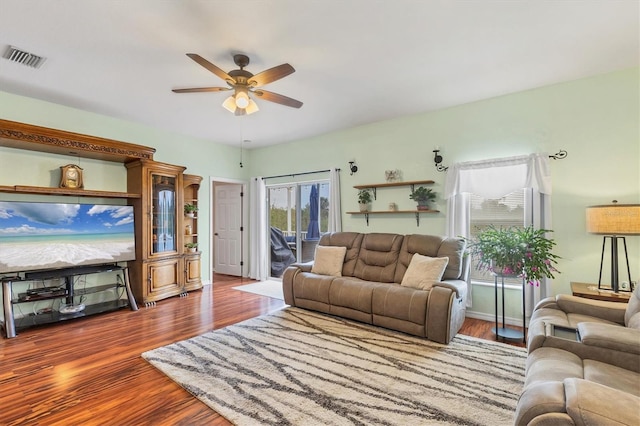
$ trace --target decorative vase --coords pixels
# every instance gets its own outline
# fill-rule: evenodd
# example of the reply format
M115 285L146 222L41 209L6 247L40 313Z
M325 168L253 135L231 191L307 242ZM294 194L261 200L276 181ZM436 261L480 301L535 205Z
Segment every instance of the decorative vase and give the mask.
M359 208L360 212L366 212L370 210L370 204L368 203L359 203Z
M192 212L185 213L185 216L189 218L193 218L195 217L195 213L193 212Z
M430 210L429 205L426 203L418 203L417 208L417 210L423 211Z
M510 277L516 277L519 275L515 267L501 266L496 265L492 260L491 263L491 267L492 273L499 276Z

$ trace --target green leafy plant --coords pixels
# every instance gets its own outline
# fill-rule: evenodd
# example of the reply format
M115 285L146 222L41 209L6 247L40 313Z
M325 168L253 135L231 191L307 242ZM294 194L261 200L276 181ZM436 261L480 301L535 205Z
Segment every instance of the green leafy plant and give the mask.
M485 230L481 232L473 239L467 239L469 252L477 261L476 269L508 275L514 275L524 278L528 284L539 286L540 280L544 278L554 278L554 273L560 273L555 267L560 257L551 252L556 244L553 239L546 238L545 234L554 231L542 229L535 229L531 226L522 228L517 227L497 228L492 225Z
M194 213L198 211L198 207L196 205L187 203L187 204L184 205L184 213L186 214L190 213Z
M436 197L436 193L430 188L426 188L422 186L414 189L409 196L409 198L417 202L421 205L424 205L431 201L434 201Z
M186 243L183 245L187 248L194 249L198 247L198 245L197 243L189 242L187 243Z
M358 202L361 204L368 204L372 202L372 198L371 191L370 189L362 189L358 191Z

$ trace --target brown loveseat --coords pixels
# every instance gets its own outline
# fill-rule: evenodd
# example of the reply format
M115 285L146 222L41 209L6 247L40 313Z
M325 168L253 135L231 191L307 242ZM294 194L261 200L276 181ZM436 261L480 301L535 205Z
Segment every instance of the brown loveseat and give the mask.
M525 385L517 406L515 421L516 426L545 425L616 425L635 426L640 425L640 292L637 288L627 304L594 300L568 295L559 295L539 301L530 320ZM576 328L579 334L572 338L553 336L552 325Z
M408 333L442 343L448 343L457 333L464 321L466 309L467 279L469 271L468 256L464 255L465 243L464 239L425 235L401 235L397 234L341 232L323 235L319 242L318 251L325 247L344 248L337 270L330 274L313 273L314 263L293 264L284 272L283 285L285 302L289 305L322 312ZM420 288L414 288L412 283L402 281L412 261L422 260L430 263L432 258L447 259L442 278L434 281L421 281ZM410 276L415 277L417 269L411 265ZM316 267L319 261L316 254Z

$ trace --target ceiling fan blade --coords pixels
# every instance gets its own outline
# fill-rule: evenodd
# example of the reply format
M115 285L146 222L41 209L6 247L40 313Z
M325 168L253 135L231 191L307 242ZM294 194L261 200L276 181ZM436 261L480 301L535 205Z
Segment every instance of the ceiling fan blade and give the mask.
M187 56L202 66L222 79L226 81L230 81L235 83L235 80L227 73L215 65L200 56L196 54L191 53L187 53Z
M289 97L275 93L262 90L257 90L252 92L257 96L263 99L268 101L278 103L287 106L295 108L299 108L304 104L299 101Z
M177 89L173 89L171 90L175 93L184 93L205 92L213 92L226 91L231 90L231 88L219 87L203 87L201 88L191 88Z
M250 78L247 83L253 87L260 87L264 85L280 79L295 72L295 70L290 64L287 63L277 66L259 73Z

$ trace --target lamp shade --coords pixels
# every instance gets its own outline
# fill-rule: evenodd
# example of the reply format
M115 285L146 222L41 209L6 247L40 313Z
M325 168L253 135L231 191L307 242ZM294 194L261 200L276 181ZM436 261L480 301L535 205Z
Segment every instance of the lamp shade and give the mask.
M586 224L587 232L596 234L613 235L640 235L640 204L613 204L609 205L599 205L586 207Z
M244 92L241 92L237 94L230 96L223 102L222 106L230 112L234 113L237 116L245 115L249 115L258 111L259 109L256 103ZM240 105L247 105L244 107L240 107ZM241 102L237 102L240 97Z
M233 96L229 96L223 103L222 106L230 112L233 113L235 113L236 109L235 99Z
M259 108L257 104L251 99L249 99L249 101L248 105L245 109L247 115L249 115L259 111Z
M238 108L246 109L249 104L249 98L248 94L244 91L238 91L235 96L235 103Z

